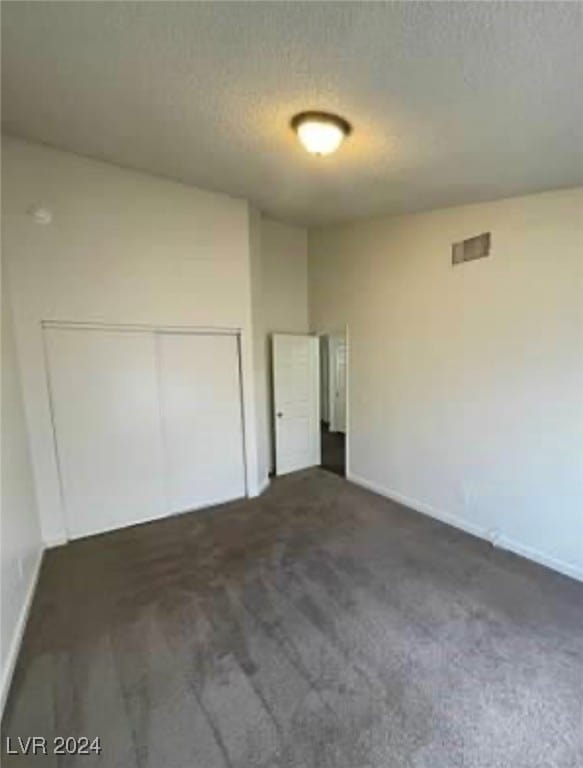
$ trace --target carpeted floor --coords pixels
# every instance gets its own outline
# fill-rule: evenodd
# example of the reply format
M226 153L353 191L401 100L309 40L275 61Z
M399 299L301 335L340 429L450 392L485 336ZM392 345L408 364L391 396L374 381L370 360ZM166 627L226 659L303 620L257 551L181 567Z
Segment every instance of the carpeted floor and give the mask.
M101 736L102 757L66 758L58 765L171 768L577 768L583 767L583 585L491 547L483 542L407 510L319 469L277 479L265 496L81 541L47 553L4 723L4 735ZM3 765L56 765L54 757L6 759Z

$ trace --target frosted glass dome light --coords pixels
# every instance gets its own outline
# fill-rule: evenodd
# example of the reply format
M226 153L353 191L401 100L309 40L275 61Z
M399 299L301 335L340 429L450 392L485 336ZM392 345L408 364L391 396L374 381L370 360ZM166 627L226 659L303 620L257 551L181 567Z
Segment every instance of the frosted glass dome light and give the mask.
M336 151L351 131L351 126L347 121L338 116L322 112L304 112L297 115L292 119L291 124L302 144L309 153L319 155L327 155Z

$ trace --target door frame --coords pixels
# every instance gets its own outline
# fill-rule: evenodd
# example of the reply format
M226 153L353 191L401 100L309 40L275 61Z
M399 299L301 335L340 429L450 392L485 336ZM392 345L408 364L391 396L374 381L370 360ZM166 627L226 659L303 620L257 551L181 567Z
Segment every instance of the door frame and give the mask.
M51 376L46 330L53 329L88 331L108 331L156 334L166 333L192 335L226 335L235 337L238 359L239 397L242 433L242 447L245 483L245 496L250 498L250 465L248 459L248 436L246 414L242 343L243 339L243 332L241 328L203 326L180 326L157 324L141 324L52 320L42 320L40 324L41 330L43 355L53 448L55 458L61 509L61 518L63 522L65 538L63 544L74 539L69 532L60 455L57 438L54 399ZM159 363L156 358L156 367Z
M336 395L338 379L337 372L337 353L339 339L343 340L345 351L347 346L346 333L338 331L333 333L325 334L328 340L327 349L328 354L327 359L328 390L327 394L329 423L331 432L337 432L336 413ZM345 407L344 421L346 429L346 357L345 359L344 391ZM330 354L333 349L334 355Z
M348 478L350 473L350 450L351 434L350 411L350 359L351 349L349 328L348 324L342 327L336 327L330 330L318 330L314 332L319 338L324 337L338 336L344 335L345 339L346 349L345 374L345 473L345 477ZM330 386L328 393L329 409L329 419L331 419L331 407Z

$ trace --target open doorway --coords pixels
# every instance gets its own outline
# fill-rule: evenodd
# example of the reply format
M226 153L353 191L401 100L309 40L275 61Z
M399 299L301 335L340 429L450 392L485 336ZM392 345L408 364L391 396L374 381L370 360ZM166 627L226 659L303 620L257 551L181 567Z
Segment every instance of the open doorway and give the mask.
M347 335L345 330L337 332L320 335L320 390L321 440L322 468L342 476L346 476L346 440L347 418Z

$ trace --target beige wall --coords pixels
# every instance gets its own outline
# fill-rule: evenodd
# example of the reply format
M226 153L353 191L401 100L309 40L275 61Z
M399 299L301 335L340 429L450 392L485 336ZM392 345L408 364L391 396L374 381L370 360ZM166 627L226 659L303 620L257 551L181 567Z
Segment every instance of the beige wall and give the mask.
M0 714L4 704L17 654L28 607L35 581L42 550L40 529L22 400L20 378L15 347L12 317L5 277L2 283L2 326L1 330L2 358L1 476L0 556L1 570L1 649Z
M271 334L281 332L307 333L309 326L308 319L307 268L307 233L305 229L281 223L262 216L261 225L261 245L264 342L266 358L266 376L267 408L266 413L267 435L270 470L274 468L274 454L271 367Z
M349 473L355 479L418 508L583 579L583 188L395 218L387 218L309 233L311 328L328 331L349 324ZM451 243L485 231L492 231L492 257L452 268Z
M308 329L307 275L307 233L305 229L285 224L263 217L261 237L263 261L264 317L267 332L290 332L305 333Z
M51 545L65 540L66 532L60 494L44 362L41 321L50 320L242 329L242 361L248 490L254 496L264 480L258 476L258 398L255 372L259 364L262 380L261 360L255 355L252 296L252 237L253 214L245 202L7 137L3 138L3 250L11 276L16 340L21 367L24 398L44 540ZM32 204L43 202L53 213L53 222L47 226L37 225L27 213Z

